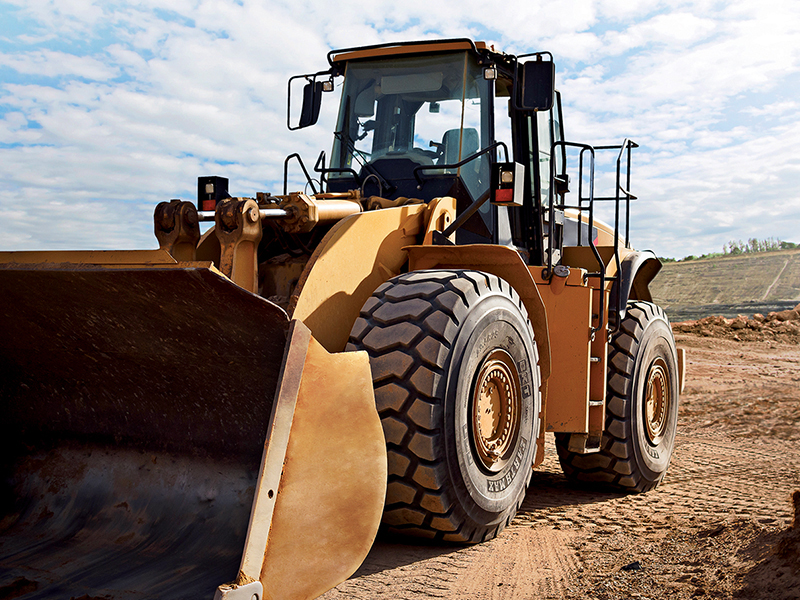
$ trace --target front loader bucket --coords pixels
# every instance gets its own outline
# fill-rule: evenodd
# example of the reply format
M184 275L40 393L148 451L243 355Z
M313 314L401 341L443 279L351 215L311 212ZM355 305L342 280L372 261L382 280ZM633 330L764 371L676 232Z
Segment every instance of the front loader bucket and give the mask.
M261 580L266 594L296 573L269 571L279 560L264 561L272 547L296 536L295 529L307 535L307 525L290 517L296 510L309 510L292 492L299 484L291 479L308 467L303 457L314 449L307 435L323 436L324 429L305 426L320 413L315 403L330 411L343 394L357 398L341 405L366 424L355 440L333 435L324 451L351 460L366 457L365 475L332 472L316 476L315 485L326 485L326 478L351 488L367 486L359 495L368 517L349 546L352 557L346 567L338 563L315 575L323 589L300 585L293 598L310 598L348 577L364 557L377 529L385 488L385 449L372 394L367 358L353 353L332 356L319 347L301 323L291 323L283 309L236 286L206 263L129 264L105 255L100 264L82 262L56 263L44 253L18 262L9 254L0 256L0 449L3 455L0 494L0 598L173 599L213 597L218 585ZM346 389L319 390L332 377L345 377L354 382ZM328 414L329 426L347 430L347 423L334 423L337 416ZM310 564L325 558L316 554L306 558Z

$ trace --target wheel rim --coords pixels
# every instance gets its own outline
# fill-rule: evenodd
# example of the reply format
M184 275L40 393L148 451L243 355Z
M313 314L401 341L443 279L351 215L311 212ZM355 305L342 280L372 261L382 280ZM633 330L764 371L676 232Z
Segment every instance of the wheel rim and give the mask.
M494 350L483 362L475 382L472 401L471 438L476 455L483 467L494 473L502 470L512 457L513 451L520 425L520 390L518 373L512 357L503 350Z
M659 358L651 365L648 376L644 406L645 426L646 434L651 445L656 446L660 443L666 431L670 405L672 400L670 391L667 365L664 359Z

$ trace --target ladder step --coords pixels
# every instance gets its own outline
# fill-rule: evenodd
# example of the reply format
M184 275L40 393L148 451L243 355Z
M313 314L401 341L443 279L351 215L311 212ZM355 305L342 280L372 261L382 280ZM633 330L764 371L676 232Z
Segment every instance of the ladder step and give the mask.
M602 440L602 435L577 434L573 433L570 437L569 446L569 451L580 454L587 454L600 452Z

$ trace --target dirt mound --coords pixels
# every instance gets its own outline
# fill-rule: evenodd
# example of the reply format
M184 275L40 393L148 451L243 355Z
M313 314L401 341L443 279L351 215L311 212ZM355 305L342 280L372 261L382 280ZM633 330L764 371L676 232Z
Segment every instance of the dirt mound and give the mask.
M673 330L677 332L694 334L709 337L719 337L742 341L764 341L771 340L800 343L800 303L792 309L769 313L765 316L759 312L751 316L741 315L734 318L727 318L720 316L710 316L694 321L688 321L672 324Z

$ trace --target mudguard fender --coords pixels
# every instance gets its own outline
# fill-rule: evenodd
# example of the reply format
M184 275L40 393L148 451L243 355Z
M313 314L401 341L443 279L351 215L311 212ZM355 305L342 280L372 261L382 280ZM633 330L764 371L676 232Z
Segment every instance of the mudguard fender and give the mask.
M652 302L652 296L649 288L649 284L662 268L662 263L651 250L631 252L625 256L620 265L620 278L613 283L610 295L609 319L612 323L617 321L616 315L619 311L619 321L625 318L627 300L639 300Z

